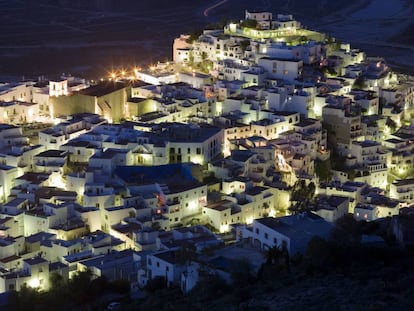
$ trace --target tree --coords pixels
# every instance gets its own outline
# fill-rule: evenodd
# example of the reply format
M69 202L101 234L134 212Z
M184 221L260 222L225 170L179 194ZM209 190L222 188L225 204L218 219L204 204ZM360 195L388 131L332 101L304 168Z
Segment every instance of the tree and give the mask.
M274 264L280 261L281 258L283 258L283 252L279 247L275 246L268 249L265 254L266 258L266 264Z
M25 310L35 310L34 306L38 306L40 298L40 294L38 290L33 288L28 287L24 285L24 286L21 287L19 292L12 292L10 299L9 298L8 310L18 310L16 311Z
M357 79L356 78L352 87L354 89L362 89L366 88L365 78L361 75L362 76L358 76Z
M80 304L84 304L88 302L92 299L90 291L91 287L92 273L89 269L85 271L77 272L69 282L68 286L69 292L73 300Z
M203 33L203 30L201 29L196 29L191 32L190 31L189 37L186 41L191 44L192 43L196 40L198 40L199 36Z
M278 268L290 270L290 263L289 254L286 248L284 249L281 248L276 246L272 246L274 247L269 248L265 254L266 258L266 265L276 265Z
M239 42L240 46L240 47L244 53L245 50L246 52L247 47L250 45L250 41L248 40L244 40Z
M330 160L326 160L324 161L316 161L315 168L315 172L318 177L320 181L324 181L326 182L330 180L332 176Z
M200 279L192 291L194 293L199 297L201 296L206 297L219 297L230 291L230 288L226 281L219 275L215 273L211 273L201 267L200 272Z
M352 245L359 244L361 239L361 227L359 223L355 220L352 214L347 214L340 218L336 221L335 226L331 233L332 240L342 245Z
M58 306L63 304L68 305L69 301L67 300L68 294L68 285L60 274L56 272L54 272L49 275L50 288L49 292L46 293L45 302L53 311L53 306ZM41 309L45 310L45 308Z
M291 201L296 202L289 207L289 211L294 214L301 213L310 210L310 205L313 201L315 194L316 189L315 184L311 182L307 185L305 180L301 179L294 184L292 189L291 196Z
M309 242L307 246L305 257L307 262L312 269L320 270L326 268L331 261L331 250L327 241L315 235Z
M149 280L148 281L146 286L145 289L150 292L155 292L161 289L167 288L167 285L166 278L161 276L157 276Z
M237 260L231 268L231 276L233 283L238 285L239 286L244 286L248 284L249 284L252 279L252 268L250 263L248 259L246 258L242 258L239 260Z
M50 284L50 288L53 290L59 289L63 287L65 284L63 278L59 273L54 272L50 274L49 278Z
M194 55L192 51L190 51L189 54L189 61L190 65L193 65L194 63Z
M336 40L335 48L336 50L340 50L341 48L342 42L340 40Z
M394 133L396 131L397 127L397 126L396 122L389 117L387 117L386 124L386 125L390 130L391 133Z
M241 23L241 27L250 28L251 28L255 29L257 26L257 21L255 20L246 19L248 20L243 20Z

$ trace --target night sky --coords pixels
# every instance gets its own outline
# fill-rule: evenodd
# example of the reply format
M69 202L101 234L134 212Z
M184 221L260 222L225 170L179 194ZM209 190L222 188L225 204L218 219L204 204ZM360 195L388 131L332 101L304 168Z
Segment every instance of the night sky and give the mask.
M121 0L94 0L88 1L72 0L0 1L1 18L0 23L0 39L2 43L0 47L0 75L32 76L54 74L68 72L93 78L97 78L112 68L146 64L171 58L172 41L175 37L224 18L238 20L243 17L244 9L270 10L274 13L290 13L306 25L330 33L334 36L348 40L352 39L356 32L351 29L347 31L347 17L355 11L367 5L367 0L332 1L318 0L311 3L305 0L289 1L277 0L273 1L265 0L258 1L238 0L221 1L217 0L153 0L149 1ZM409 35L412 22L403 24L401 27L392 36L398 41L414 40L406 35L398 38L405 30ZM388 44L384 46L375 46L374 51L395 58L401 62L401 58ZM368 25L361 25L358 35L368 29L381 31L379 23ZM359 45L370 52L369 40L358 38ZM382 23L394 21L381 15L379 19ZM358 25L358 20L352 22L350 26ZM373 0L381 6L381 0ZM209 7L208 16L204 14Z

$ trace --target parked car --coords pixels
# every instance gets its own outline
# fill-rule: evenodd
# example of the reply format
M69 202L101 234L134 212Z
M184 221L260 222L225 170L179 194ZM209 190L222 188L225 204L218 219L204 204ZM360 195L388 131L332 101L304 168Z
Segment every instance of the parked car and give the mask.
M120 307L120 303L118 302L112 302L107 306L106 310L111 311L118 310Z

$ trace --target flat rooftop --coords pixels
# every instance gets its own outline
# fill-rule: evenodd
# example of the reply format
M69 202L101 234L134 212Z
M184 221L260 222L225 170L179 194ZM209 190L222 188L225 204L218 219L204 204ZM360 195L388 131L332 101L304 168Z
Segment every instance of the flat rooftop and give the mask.
M104 82L106 83L101 83L90 87L81 91L80 90L80 94L88 96L93 96L100 97L117 91L126 87L127 86L123 83L117 82Z

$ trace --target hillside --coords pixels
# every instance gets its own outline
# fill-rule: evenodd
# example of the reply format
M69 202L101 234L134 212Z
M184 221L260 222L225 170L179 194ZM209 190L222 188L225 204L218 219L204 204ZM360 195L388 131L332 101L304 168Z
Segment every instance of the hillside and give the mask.
M0 49L0 71L2 75L34 76L69 72L91 78L98 78L115 68L145 64L171 58L172 40L182 33L188 33L198 28L202 28L209 23L225 19L229 20L242 18L245 9L269 10L275 13L292 14L310 28L316 26L316 30L327 31L334 36L345 40L356 39L345 35L351 33L354 37L353 27L359 27L359 33L380 31L381 28L365 27L360 22L348 20L348 14L367 6L367 0L332 1L320 0L312 2L301 0L252 1L244 0L230 0L210 11L208 16L203 15L204 10L219 1L177 1L156 0L152 1L112 0L78 1L61 1L42 0L35 3L28 1L3 1L0 4L2 15L0 22L2 45ZM386 54L392 53L385 49Z
M412 310L414 306L414 290L411 285L414 280L413 260L403 256L399 252L400 257L384 259L384 257L376 260L368 255L363 259L351 261L346 265L340 267L325 263L323 268L317 268L309 262L310 258L306 259L299 264L292 267L290 271L280 266L265 266L261 274L257 279L248 281L238 280L237 287L224 286L217 281L213 282L207 281L201 285L192 293L187 296L183 296L178 289L165 289L154 292L145 301L139 301L127 306L122 310L218 310L278 310L282 311L305 310Z

